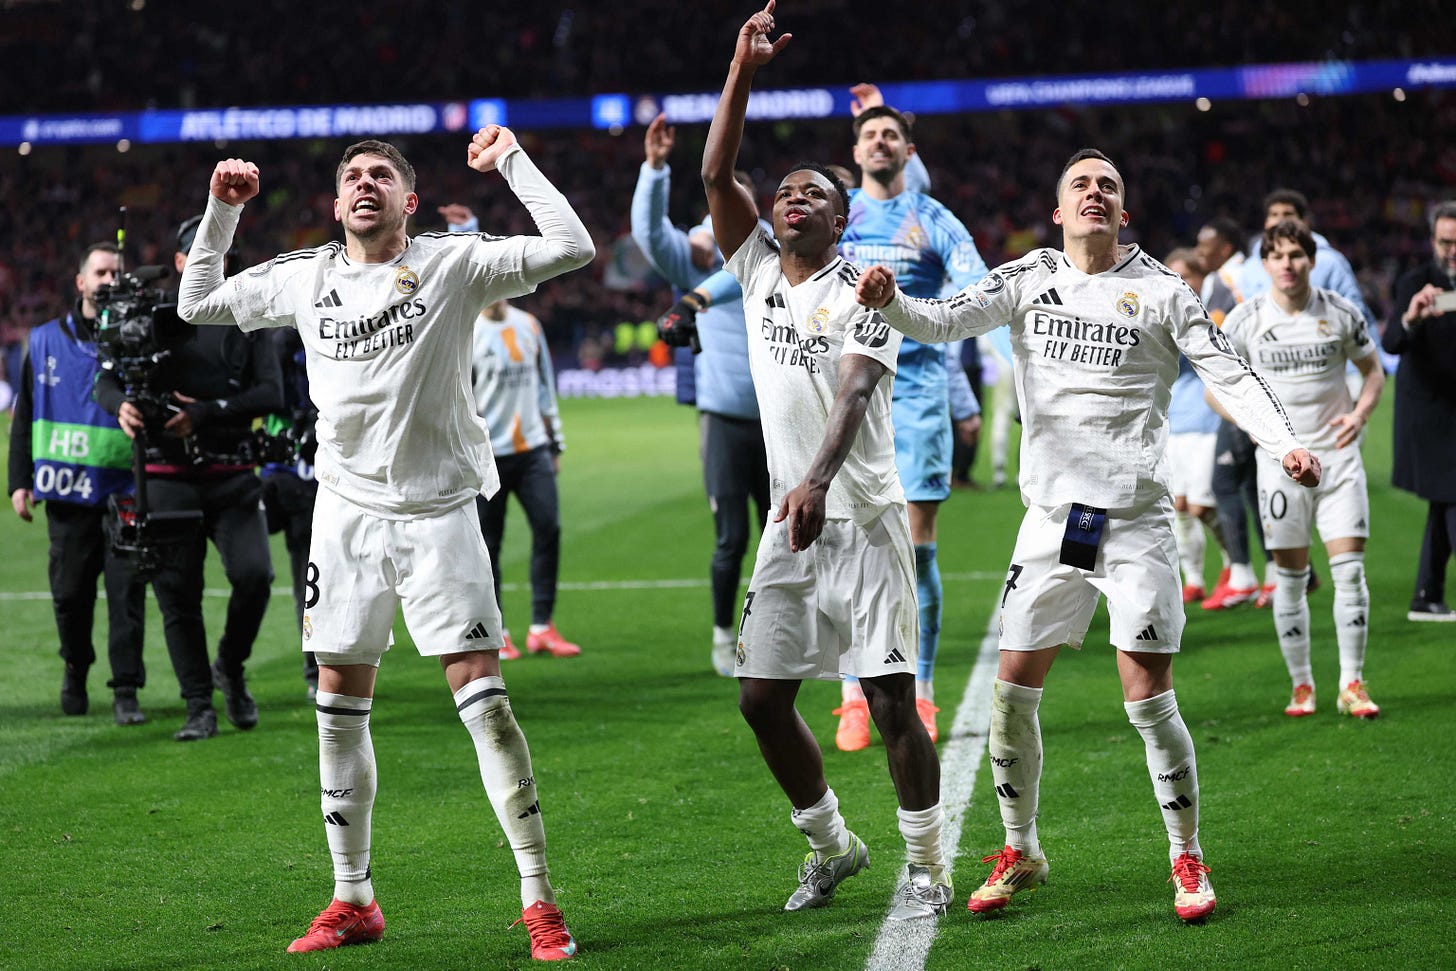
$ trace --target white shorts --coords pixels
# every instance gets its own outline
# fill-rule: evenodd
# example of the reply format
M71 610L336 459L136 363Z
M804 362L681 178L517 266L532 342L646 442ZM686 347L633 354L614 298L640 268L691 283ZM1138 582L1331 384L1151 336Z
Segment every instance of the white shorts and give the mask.
M474 501L441 514L402 521L376 518L321 487L316 500L306 586L302 649L329 655L327 663L377 664L390 643L397 609L402 606L406 625L421 655L434 656L479 650L497 650L502 646L501 615L494 594L492 572Z
M863 527L850 520L828 520L820 537L804 552L792 553L788 541L788 521L766 525L745 599L738 641L736 676L779 680L838 679L843 675L868 678L915 671L918 649L918 615L912 545L905 508L897 504Z
M1317 530L1322 541L1369 536L1369 507L1366 477L1358 445L1342 449L1331 449L1321 453L1322 475L1320 484L1313 488L1302 487L1288 477L1279 461L1261 450L1256 454L1260 515L1266 545L1270 550L1307 548L1311 545L1312 529Z
M1012 651L1033 651L1064 644L1081 648L1101 593L1108 598L1112 645L1126 652L1177 653L1185 621L1172 520L1172 502L1165 497L1155 504L1136 510L1109 510L1094 570L1084 570L1059 562L1071 504L1050 508L1031 505L1020 528L1001 603L1000 649Z
M1212 483L1215 461L1216 433L1184 433L1170 435L1168 450L1172 495L1185 497L1190 505L1213 509L1216 504Z

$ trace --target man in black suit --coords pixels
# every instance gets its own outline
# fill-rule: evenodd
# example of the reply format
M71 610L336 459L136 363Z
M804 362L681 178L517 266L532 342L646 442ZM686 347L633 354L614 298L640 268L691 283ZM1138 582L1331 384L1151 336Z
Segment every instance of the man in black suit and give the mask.
M1382 346L1390 353L1400 355L1395 395L1393 484L1428 501L1429 508L1413 597L1408 620L1456 622L1456 613L1444 601L1446 570L1456 544L1456 440L1451 431L1456 425L1456 292L1456 201L1445 201L1430 212L1434 258L1401 275L1394 288L1392 318L1383 333Z

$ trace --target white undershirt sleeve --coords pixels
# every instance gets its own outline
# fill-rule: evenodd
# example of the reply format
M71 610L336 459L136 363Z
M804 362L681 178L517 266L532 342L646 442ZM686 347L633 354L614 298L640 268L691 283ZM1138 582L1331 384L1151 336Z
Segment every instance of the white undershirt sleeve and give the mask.
M498 161L497 167L512 190L529 211L542 236L527 239L524 255L523 272L526 279L534 285L590 263L596 254L589 232L563 194L548 181L518 144L509 149Z
M237 324L236 319L224 295L224 257L231 244L243 207L226 204L209 194L207 206L196 233L179 286L178 315L192 324Z

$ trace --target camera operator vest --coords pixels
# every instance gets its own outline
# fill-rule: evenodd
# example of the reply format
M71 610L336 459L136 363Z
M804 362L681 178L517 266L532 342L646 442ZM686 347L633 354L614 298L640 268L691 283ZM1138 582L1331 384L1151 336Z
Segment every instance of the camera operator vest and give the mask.
M104 505L109 495L132 491L132 443L113 418L92 400L92 388L99 370L94 344L80 339L80 330L73 314L68 314L64 323L56 318L32 330L29 347L34 381L32 431L33 491L35 500L53 500L82 505Z

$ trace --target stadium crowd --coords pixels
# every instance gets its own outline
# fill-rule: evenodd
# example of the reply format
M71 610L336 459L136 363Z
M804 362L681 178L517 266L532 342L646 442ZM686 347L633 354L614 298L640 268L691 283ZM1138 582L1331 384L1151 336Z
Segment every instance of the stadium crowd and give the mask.
M338 26L348 43L318 44L319 30L327 26L285 0L261 0L241 19L226 7L199 6L178 19L162 2L8 2L0 56L16 77L45 76L48 83L10 92L6 112L81 111L269 104L352 103L406 99L450 100L465 97L555 97L614 91L717 91L722 55L711 44L741 24L741 3L674 4L671 29L645 30L665 5L647 0L602 5L565 2L495 5L486 14L467 4L384 0L354 12ZM1119 4L1098 11L1096 31L1063 35L1047 21L1010 4L927 4L895 17L894 31L884 30L886 10L859 0L798 0L779 11L786 25L827 17L836 21L833 31L800 31L793 55L779 67L776 85L823 84L822 65L846 63L845 78L869 72L899 79L1014 76L1335 59L1415 58L1450 52L1439 29L1443 10L1434 0L1373 4L1253 5L1225 0L1195 6Z
M1456 155L1428 133L1456 125L1456 97L1439 92L1411 92L1403 102L1386 94L1315 100L1306 106L1274 101L1214 105L1208 113L1182 105L921 117L914 137L933 177L933 192L965 222L990 266L1047 243L1052 232L1036 193L1053 183L1067 145L1098 144L1122 158L1137 192L1128 202L1133 220L1123 237L1158 255L1191 242L1208 219L1226 214L1251 233L1260 228L1262 195L1277 184L1297 187L1311 199L1313 226L1349 257L1377 319L1389 319L1389 293L1396 276L1427 256L1425 215L1428 205L1450 195L1456 182ZM134 146L124 155L111 146L38 149L0 169L0 207L10 223L0 242L0 335L9 363L28 329L66 306L74 258L91 241L115 238L121 204L127 206L128 266L169 261L170 237L178 221L194 213L171 191L176 174L207 169L221 148L210 146ZM583 340L607 334L617 322L652 320L673 302L670 290L648 267L629 238L628 212L641 154L637 129L617 134L583 131L545 137L522 131L523 142L569 197L598 244L597 266L522 300L521 307L541 319L561 366L573 366ZM246 150L269 174L258 203L250 206L239 232L245 262L332 239L335 231L326 176L343 142L310 143L262 142L222 147L228 152ZM475 209L486 232L530 232L524 215L467 180L456 136L421 136L397 141L418 163L431 194L412 223L413 231L445 228L436 206L463 199ZM828 121L750 125L743 158L762 189L770 175L805 156L847 162L851 143L847 118ZM699 180L679 174L669 210L683 225L696 222L705 211ZM681 127L678 158L698 157L707 126Z

